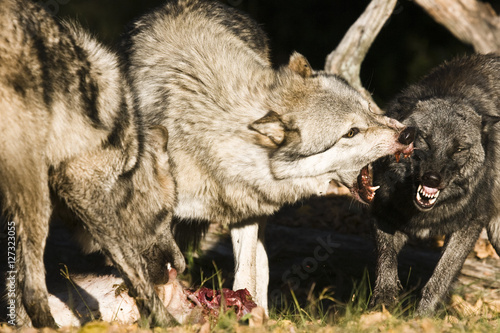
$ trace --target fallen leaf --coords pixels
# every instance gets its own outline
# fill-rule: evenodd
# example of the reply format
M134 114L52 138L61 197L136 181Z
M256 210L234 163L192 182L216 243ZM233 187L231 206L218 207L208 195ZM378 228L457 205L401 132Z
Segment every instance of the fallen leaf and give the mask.
M494 311L492 312L500 313L500 300L490 300L492 301L487 301L486 303L490 310Z
M370 327L375 326L387 320L392 317L390 313L385 308L380 312L371 312L367 314L362 315L360 319L360 324L362 329L367 329Z
M251 316L249 319L249 326L252 327L262 327L266 322L268 318L263 307L256 307L251 310Z
M497 259L500 259L500 258L491 244L488 239L480 238L476 243L474 248L474 252L475 252L477 258L482 259L488 258L489 257Z
M451 300L451 307L457 312L467 316L477 315L480 314L482 308L484 303L481 299L477 300L477 302L473 305L470 303L466 301L461 297L457 295L452 295Z
M432 320L428 318L423 318L420 324L420 325L422 329L422 332L428 333L432 333L436 332L436 324Z
M210 324L211 323L207 322L203 324L200 329L198 333L209 333L210 331Z

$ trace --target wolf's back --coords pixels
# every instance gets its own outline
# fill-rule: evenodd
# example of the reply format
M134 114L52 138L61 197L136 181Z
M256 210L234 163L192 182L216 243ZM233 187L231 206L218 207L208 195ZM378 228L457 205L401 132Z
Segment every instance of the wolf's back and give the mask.
M31 136L25 145L36 143L38 149L46 151L47 163L56 163L99 145L108 139L110 134L117 125L118 118L126 119L134 116L130 114L117 116L116 110L124 109L128 92L116 89L116 82L122 82L118 64L118 58L95 41L76 24L58 22L44 10L30 1L2 1L0 12L0 79L1 113L4 119L0 127L3 133L10 133L9 142L27 141L13 131L16 127L8 121L25 126L20 131L26 136ZM135 126L133 121L127 125L127 131ZM72 127L72 131L63 130Z

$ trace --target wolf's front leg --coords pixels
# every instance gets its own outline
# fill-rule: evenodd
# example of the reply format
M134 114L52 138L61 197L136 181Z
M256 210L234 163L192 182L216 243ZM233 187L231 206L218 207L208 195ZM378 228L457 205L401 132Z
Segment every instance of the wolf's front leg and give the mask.
M18 174L13 171L11 178L2 180L9 191L5 195L5 201L11 214L12 220L9 225L16 236L17 243L9 239L9 258L15 257L15 267L10 266L6 275L8 284L15 283L15 294L17 321L17 326L27 326L31 324L37 328L49 327L54 328L58 327L50 311L46 284L44 260L44 251L49 230L49 222L51 211L51 206L46 167L41 163L37 164L31 161L25 164L33 174L21 176L25 170L21 168ZM9 190L15 188L13 184L23 184L23 186L18 185L18 190ZM17 197L12 196L13 192ZM11 251L15 251L15 256Z
M500 255L500 215L495 215L497 216L493 217L487 226L487 231L489 240L497 253L498 254Z
M262 218L251 219L235 225L231 226L231 234L235 263L235 274L233 288L235 290L246 288L254 298L255 302L267 310L267 293L269 274L267 255L264 245L264 233L266 218Z
M371 306L382 304L386 306L390 307L396 304L399 295L400 283L398 276L398 265L397 256L400 251L406 242L408 237L404 234L400 232L386 232L376 226L375 229L375 234L377 253L376 280L372 298L371 301Z
M259 222L258 240L257 244L256 255L256 293L255 298L257 304L265 309L266 315L268 315L268 296L269 274L269 266L267 252L265 246L265 229L267 221L267 218L262 218Z
M447 293L453 280L460 270L478 238L483 227L483 224L476 221L470 221L467 227L461 229L450 235L442 255L431 277L422 290L422 296L415 315L422 316L428 315L435 311L439 303Z

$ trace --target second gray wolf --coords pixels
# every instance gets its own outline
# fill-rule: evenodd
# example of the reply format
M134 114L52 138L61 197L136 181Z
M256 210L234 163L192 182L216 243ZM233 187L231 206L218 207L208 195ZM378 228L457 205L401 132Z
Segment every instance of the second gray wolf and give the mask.
M166 126L170 135L168 150L178 194L178 202L174 210L175 217L182 222L193 223L212 221L230 225L235 258L234 290L247 288L260 306L267 307L268 265L263 236L266 218L284 205L315 195L325 195L332 180L342 183L369 200L375 190L357 186L357 180L361 169L383 155L411 152L413 131L393 120L370 112L370 104L341 78L312 70L305 57L297 53L292 54L289 64L278 69L271 67L265 34L257 23L235 9L214 1L180 0L171 1L134 22L122 42L128 75L138 108L149 122Z
M102 250L119 270L144 319L159 325L167 325L176 321L167 311L154 291L152 282L163 279L166 261L171 261L179 271L184 269L184 259L171 234L170 224L175 197L175 185L169 170L168 155L166 151L167 131L162 126L146 127L132 107L131 96L119 66L118 57L100 45L77 26L56 21L40 6L25 0L0 0L0 7L0 190L1 204L8 219L9 232L16 234L9 241L9 258L15 258L7 274L9 288L8 305L15 308L8 316L8 322L39 327L57 327L49 308L45 278L44 253L51 215L58 204L64 205L75 215L80 238L88 240L87 247Z
M426 238L445 234L446 240L442 255L431 277L423 288L416 312L417 316L432 314L446 295L454 279L474 245L482 229L486 227L493 246L500 254L500 123L500 55L490 54L486 55L472 55L455 59L438 66L419 82L408 87L391 102L386 113L407 125L417 127L414 158L397 163L394 159L386 158L374 164L374 184L380 186L373 203L373 212L376 218L375 228L378 256L373 304L394 305L398 300L399 283L397 267L397 255L409 237Z

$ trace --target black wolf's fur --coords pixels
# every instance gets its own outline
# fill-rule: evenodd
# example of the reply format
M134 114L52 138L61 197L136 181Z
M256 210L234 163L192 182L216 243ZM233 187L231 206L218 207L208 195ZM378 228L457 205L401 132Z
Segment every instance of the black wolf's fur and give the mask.
M378 254L377 275L373 303L394 304L398 294L397 255L409 236L424 237L446 234L446 244L441 258L432 276L423 289L417 313L421 315L433 312L447 292L453 279L459 271L483 228L488 227L490 238L498 253L500 246L499 223L500 177L500 124L496 124L500 117L500 55L473 55L453 60L438 67L418 83L407 88L390 103L387 115L397 119L406 125L418 127L418 131L413 158L398 163L392 158L383 158L376 163L374 169L374 185L380 185L373 206Z

